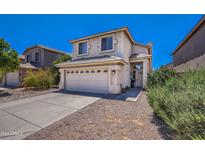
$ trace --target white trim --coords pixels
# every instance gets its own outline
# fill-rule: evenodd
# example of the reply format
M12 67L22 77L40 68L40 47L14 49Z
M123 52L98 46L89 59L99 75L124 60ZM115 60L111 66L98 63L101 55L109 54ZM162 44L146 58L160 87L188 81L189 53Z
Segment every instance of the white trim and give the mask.
M113 34L109 34L111 35L107 35L100 37L100 53L105 53L115 51L115 41L116 43L115 39L115 35ZM109 50L102 50L102 38L104 38L109 37L112 36L112 46L113 48Z
M89 41L87 40L83 40L85 41L81 41L77 43L77 57L85 56L89 55ZM85 43L86 41L87 45L87 53L83 54L79 54L79 44L81 43Z

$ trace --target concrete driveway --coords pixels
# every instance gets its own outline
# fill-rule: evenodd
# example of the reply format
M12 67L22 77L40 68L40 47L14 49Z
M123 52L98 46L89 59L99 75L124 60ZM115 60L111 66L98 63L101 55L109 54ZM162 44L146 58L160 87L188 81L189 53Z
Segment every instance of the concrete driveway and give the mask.
M55 122L68 115L73 113L82 108L90 104L95 102L101 98L100 96L84 95L60 93L51 93L49 94L43 95L24 99L10 102L6 103L0 104L0 139L21 139L30 134Z

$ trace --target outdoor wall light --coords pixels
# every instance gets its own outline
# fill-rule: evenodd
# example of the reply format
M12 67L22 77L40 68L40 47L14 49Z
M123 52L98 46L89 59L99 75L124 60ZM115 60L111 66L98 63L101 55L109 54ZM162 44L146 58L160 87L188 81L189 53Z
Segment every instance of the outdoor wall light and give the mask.
M112 70L112 74L113 76L117 73L116 72L115 70Z

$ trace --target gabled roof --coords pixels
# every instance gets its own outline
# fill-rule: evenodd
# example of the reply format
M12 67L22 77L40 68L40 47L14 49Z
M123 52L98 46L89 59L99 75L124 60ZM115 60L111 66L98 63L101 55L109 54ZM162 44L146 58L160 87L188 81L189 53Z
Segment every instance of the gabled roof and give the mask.
M69 43L73 43L89 39L102 36L107 35L118 32L124 31L125 32L132 43L136 43L135 42L131 34L128 29L128 27L123 27L121 28L120 28L104 32L99 33L84 37L69 41L71 42Z
M187 34L187 35L183 40L177 47L172 54L173 55L188 41L202 26L204 26L205 22L205 14L200 20L194 27L191 31L191 32Z
M59 54L66 55L67 53L63 51L56 49L44 46L45 45L34 45L34 46L27 48L26 49L23 54L24 55L28 50L39 47L40 48L47 50L51 52L53 52Z

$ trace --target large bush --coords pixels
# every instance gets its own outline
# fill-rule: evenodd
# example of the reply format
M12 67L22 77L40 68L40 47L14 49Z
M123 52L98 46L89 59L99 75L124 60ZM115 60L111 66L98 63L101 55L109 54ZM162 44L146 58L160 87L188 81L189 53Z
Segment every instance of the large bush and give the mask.
M160 69L153 72L148 75L147 86L147 88L152 88L158 85L163 86L167 80L171 78L176 76L176 72L174 70L166 68L160 68Z
M24 77L23 85L26 87L33 87L37 89L47 89L52 87L53 83L53 78L51 73L47 70L40 70L36 71L29 71L25 78Z
M172 78L165 82L164 86L158 85L152 88L148 89L148 97L150 105L153 107L154 111L160 118L164 120L164 121L173 131L174 138L179 139L205 139L205 68L197 71L190 71L183 74L178 77Z

